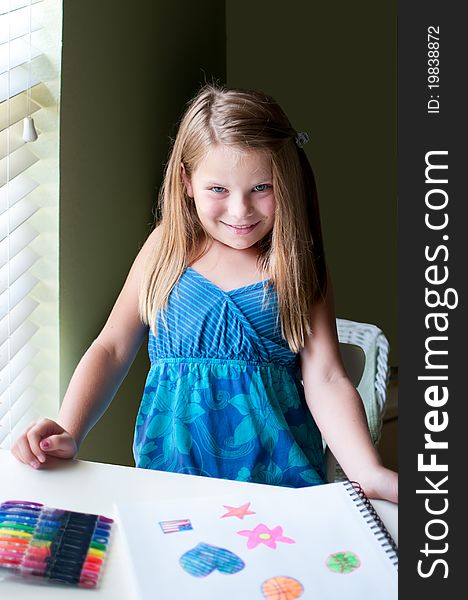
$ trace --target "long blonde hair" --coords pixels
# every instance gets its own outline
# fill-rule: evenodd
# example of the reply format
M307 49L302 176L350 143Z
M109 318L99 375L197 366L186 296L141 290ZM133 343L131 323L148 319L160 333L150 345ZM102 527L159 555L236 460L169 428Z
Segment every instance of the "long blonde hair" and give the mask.
M271 97L253 90L231 89L211 84L203 86L188 106L182 118L171 150L159 196L160 217L158 242L146 266L140 288L139 308L141 319L155 331L159 311L163 319L169 295L185 269L206 251L207 237L199 221L193 201L187 195L181 172L182 163L189 178L213 145L220 144L240 152L260 151L270 158L276 207L273 230L259 244L259 263L277 292L282 335L293 352L299 352L304 346L307 335L311 334L310 319L314 304L325 296L327 282L325 260L314 175L304 150L295 143L297 133L280 107Z

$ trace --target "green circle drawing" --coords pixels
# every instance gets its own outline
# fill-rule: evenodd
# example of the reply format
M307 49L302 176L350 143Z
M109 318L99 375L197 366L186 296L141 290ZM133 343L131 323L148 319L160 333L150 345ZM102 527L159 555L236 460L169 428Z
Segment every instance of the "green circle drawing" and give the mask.
M352 572L359 568L361 564L359 559L357 555L352 552L345 551L343 552L339 552L332 554L327 558L326 563L327 567L332 571L336 573L343 574L347 574Z

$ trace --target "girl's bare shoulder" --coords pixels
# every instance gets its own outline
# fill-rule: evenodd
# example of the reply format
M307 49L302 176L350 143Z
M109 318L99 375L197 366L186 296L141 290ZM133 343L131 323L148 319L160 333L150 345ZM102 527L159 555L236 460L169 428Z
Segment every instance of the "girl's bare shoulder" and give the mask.
M137 274L138 280L142 277L146 264L156 250L161 238L161 227L158 225L148 236L139 251L132 266L132 270Z
M157 225L153 230L148 236L140 250L139 255L142 254L146 256L153 252L160 241L162 233L161 225Z

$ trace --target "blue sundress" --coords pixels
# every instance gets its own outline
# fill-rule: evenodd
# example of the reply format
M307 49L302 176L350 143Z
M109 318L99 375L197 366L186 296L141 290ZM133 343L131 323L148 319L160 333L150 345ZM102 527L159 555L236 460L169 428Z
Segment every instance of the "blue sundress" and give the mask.
M136 422L133 448L136 467L293 487L301 487L325 483L325 475L322 438L306 404L300 374L298 356L291 351L281 336L276 292L263 281L225 292L189 266L170 294L166 314L167 329L159 315L156 337L149 331L148 350L151 364Z

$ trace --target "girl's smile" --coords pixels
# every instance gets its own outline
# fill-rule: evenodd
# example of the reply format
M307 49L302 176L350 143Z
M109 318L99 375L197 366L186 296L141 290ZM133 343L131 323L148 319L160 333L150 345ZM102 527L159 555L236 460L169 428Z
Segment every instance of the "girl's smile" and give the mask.
M264 238L272 229L274 223L275 207L270 161L265 154L254 151L240 153L225 146L217 145L211 149L189 178L182 167L182 174L188 195L194 201L199 219L206 232L217 241L236 249L248 249Z
M252 232L254 229L259 223L259 222L249 225L234 225L226 223L224 223L229 229L233 231L238 235L246 235Z

